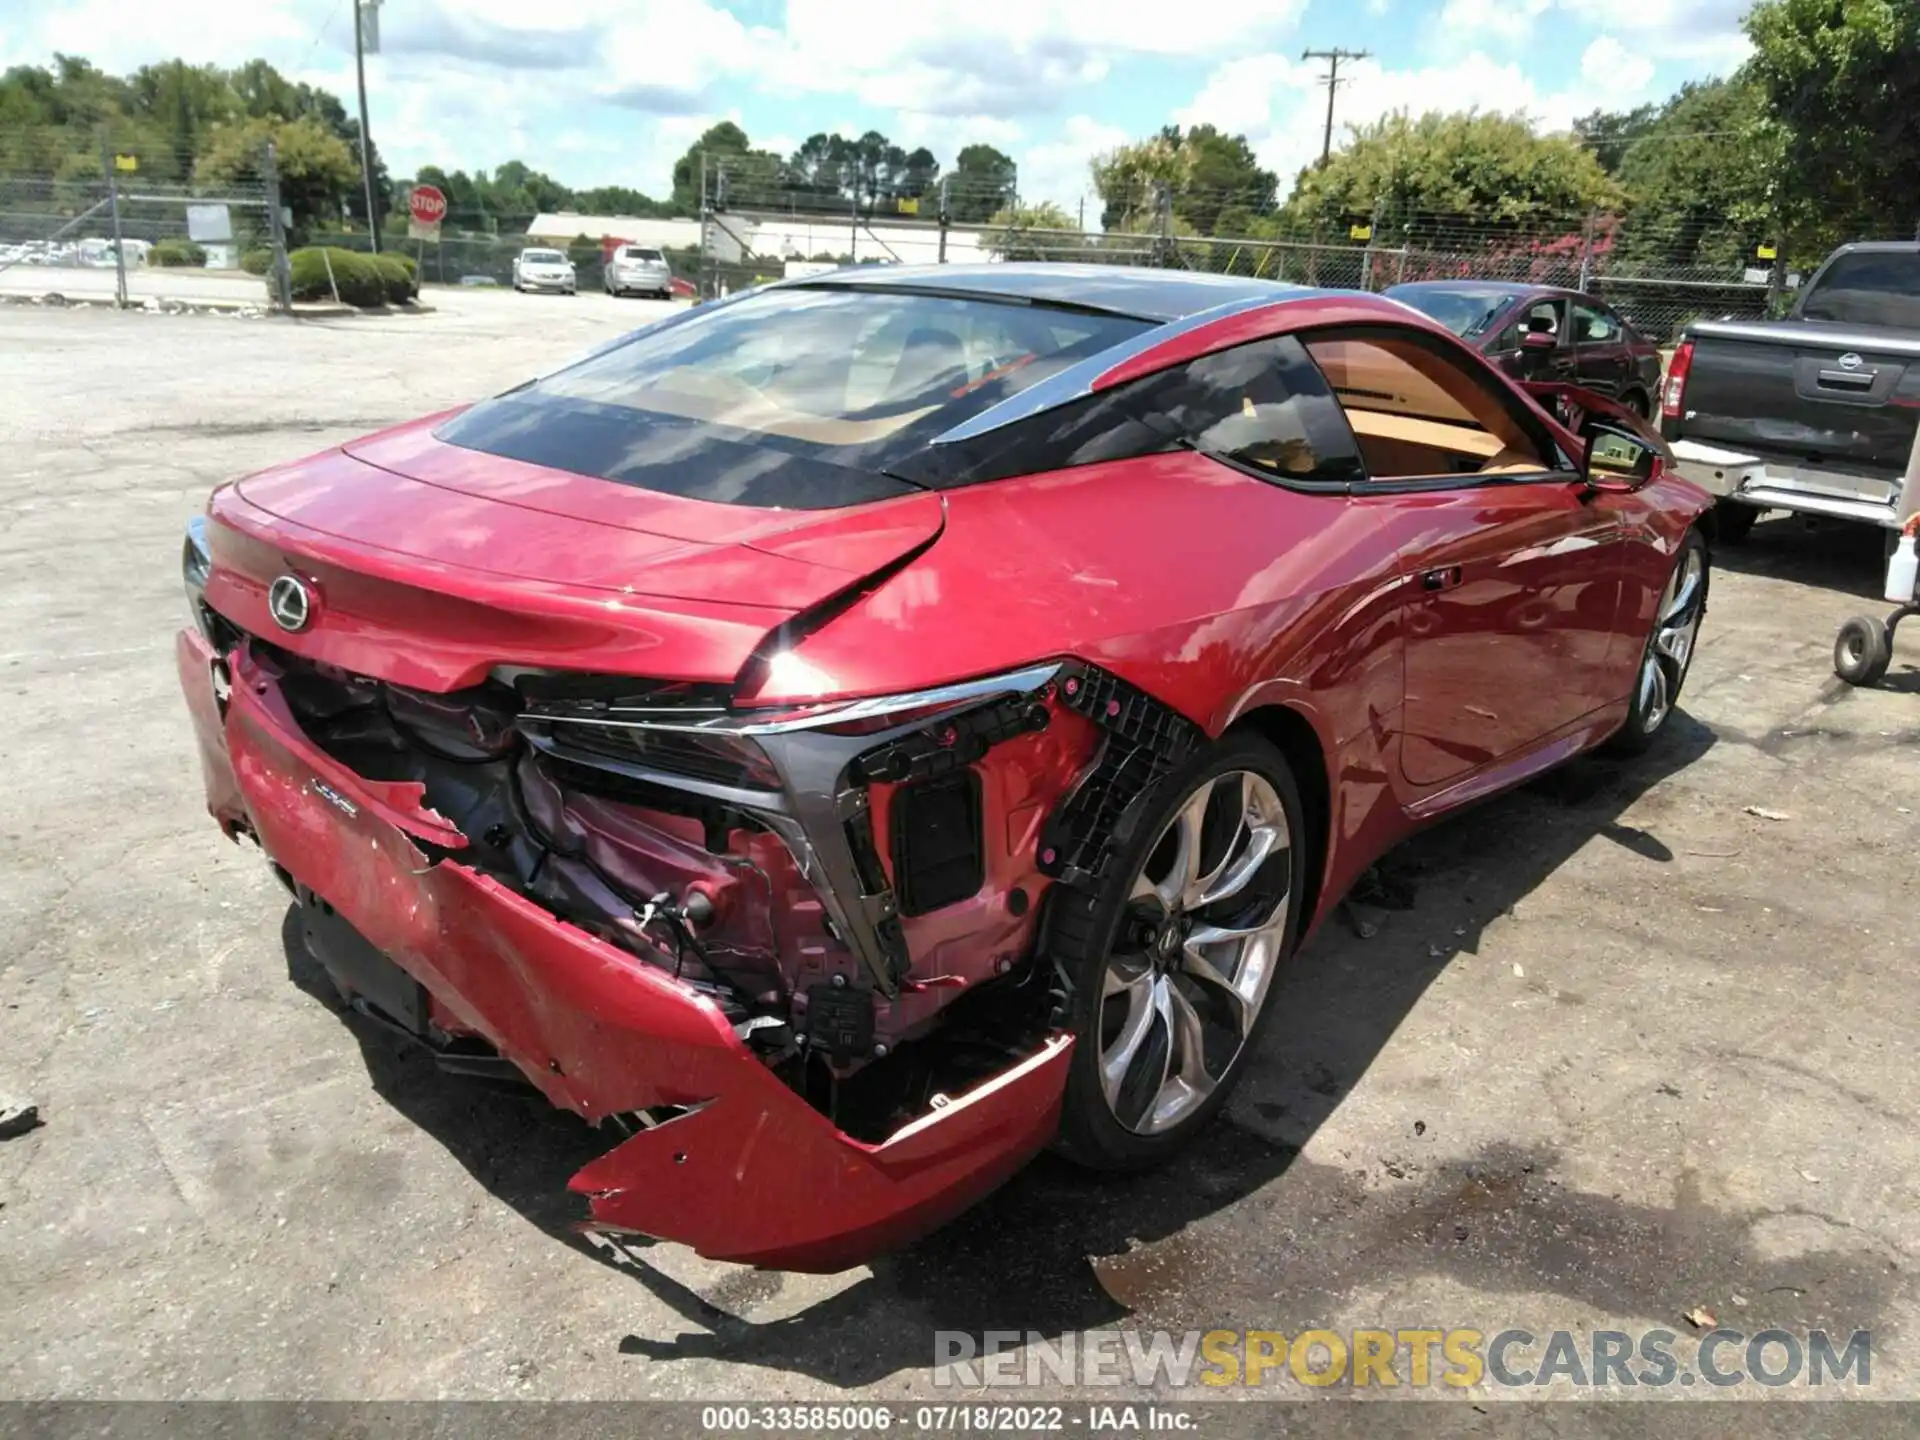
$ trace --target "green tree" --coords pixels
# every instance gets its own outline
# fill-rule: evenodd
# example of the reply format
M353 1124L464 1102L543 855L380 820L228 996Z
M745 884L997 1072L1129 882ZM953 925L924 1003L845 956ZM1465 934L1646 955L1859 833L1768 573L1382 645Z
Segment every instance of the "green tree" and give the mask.
M1103 226L1120 231L1150 230L1157 222L1158 197L1163 187L1170 197L1174 216L1202 235L1225 233L1227 219L1232 221L1235 233L1247 233L1255 218L1272 213L1276 202L1277 176L1260 166L1244 136L1224 134L1209 124L1185 129L1169 125L1152 136L1097 158L1092 165L1093 182L1103 202Z
M310 117L289 120L261 117L223 124L214 130L206 149L195 164L194 179L204 185L259 183L262 179L266 143L275 143L282 202L290 210L297 235L322 222L338 222L346 199L358 186L360 176L355 157L342 140Z
M1770 207L1769 149L1763 141L1767 124L1764 94L1749 80L1738 78L1688 84L1635 127L1620 156L1616 174L1630 196L1626 216L1616 240L1615 261L1662 268L1705 266L1735 273L1767 230Z
M1403 225L1434 217L1462 217L1491 222L1531 222L1547 217L1574 221L1595 207L1618 204L1622 191L1590 152L1568 137L1537 135L1524 116L1469 112L1451 114L1429 113L1414 119L1400 112L1355 130L1351 144L1334 152L1326 166L1303 170L1285 209L1289 222L1302 227L1343 230L1349 218L1368 218L1379 209L1390 224Z
M574 208L586 213L650 218L667 214L669 207L637 190L622 186L601 186L574 194Z
M1650 102L1623 112L1595 111L1575 121L1573 127L1574 137L1589 150L1603 169L1610 174L1617 174L1629 149L1635 141L1659 127L1666 106Z
M1001 260L1068 260L1085 247L1087 238L1071 216L1050 201L1036 204L1009 207L998 212L989 219L981 240L983 247Z
M1920 5L1911 0L1758 0L1743 23L1754 50L1745 71L1765 98L1767 141L1778 180L1774 202L1796 259L1807 260L1836 242L1862 234L1909 234L1920 221Z
M1017 168L1013 160L990 145L975 143L962 148L957 155L949 186L949 217L958 223L982 223L1013 205L1017 195Z
M723 121L709 127L673 165L671 203L682 214L696 214L702 201L699 192L703 160L710 167L746 157L752 149L747 133L732 121Z

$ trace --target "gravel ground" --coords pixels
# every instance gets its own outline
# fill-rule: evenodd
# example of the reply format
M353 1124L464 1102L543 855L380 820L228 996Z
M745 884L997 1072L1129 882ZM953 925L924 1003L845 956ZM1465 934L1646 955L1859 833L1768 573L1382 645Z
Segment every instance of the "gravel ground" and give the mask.
M1588 761L1431 831L1389 858L1372 937L1336 924L1301 955L1278 994L1279 1014L1223 1122L1182 1162L1135 1180L1097 1182L1044 1159L964 1219L907 1252L834 1278L752 1273L660 1245L617 1267L571 1237L563 1179L604 1142L540 1104L455 1081L336 1015L284 942L285 897L253 852L227 845L205 818L192 742L171 669L181 525L219 481L514 382L655 312L649 303L449 291L433 315L314 322L0 308L1 681L11 721L0 838L0 1088L37 1100L45 1124L0 1146L0 1394L13 1397L834 1398L931 1395L935 1329L1261 1328L1689 1329L1685 1313L1704 1307L1730 1326L1874 1330L1873 1392L1914 1397L1920 1087L1909 1044L1920 993L1908 896L1920 823L1920 636L1908 636L1887 689L1854 693L1831 678L1827 653L1840 620L1878 605L1878 538L1772 520L1722 557L1685 710L1655 753L1627 766Z

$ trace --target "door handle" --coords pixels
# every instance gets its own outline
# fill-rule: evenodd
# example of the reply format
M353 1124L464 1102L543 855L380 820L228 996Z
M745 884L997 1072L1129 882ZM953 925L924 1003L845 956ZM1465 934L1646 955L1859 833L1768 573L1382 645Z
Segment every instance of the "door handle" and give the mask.
M1429 592L1436 592L1454 588L1461 583L1461 569L1458 565L1424 571L1421 576L1422 588Z

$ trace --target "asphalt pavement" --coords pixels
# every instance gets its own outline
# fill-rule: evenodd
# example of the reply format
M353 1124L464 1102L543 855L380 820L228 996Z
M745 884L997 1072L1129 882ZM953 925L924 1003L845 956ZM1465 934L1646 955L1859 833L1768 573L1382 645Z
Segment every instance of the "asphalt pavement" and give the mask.
M433 313L309 321L0 306L0 680L9 716L0 829L0 1090L33 1098L44 1123L0 1146L0 1395L16 1397L953 1399L931 1373L936 1331L1012 1330L1053 1342L1107 1329L1450 1327L1697 1332L1700 1314L1742 1329L1873 1331L1872 1394L1913 1398L1920 1176L1913 865L1920 829L1920 633L1903 637L1888 689L1852 692L1831 677L1827 652L1843 618L1880 607L1878 537L1770 520L1722 556L1684 709L1654 753L1629 764L1590 759L1431 831L1389 856L1360 928L1336 923L1305 949L1277 992L1278 1015L1225 1117L1185 1159L1141 1178L1101 1181L1045 1159L954 1225L905 1252L830 1278L749 1272L659 1245L616 1260L573 1236L565 1176L608 1141L540 1103L448 1077L331 1007L287 936L288 899L252 850L228 845L205 816L194 746L173 675L181 527L216 483L402 419L499 390L661 312L655 303L442 290ZM1459 1398L1491 1405L1515 1392L1482 1387Z

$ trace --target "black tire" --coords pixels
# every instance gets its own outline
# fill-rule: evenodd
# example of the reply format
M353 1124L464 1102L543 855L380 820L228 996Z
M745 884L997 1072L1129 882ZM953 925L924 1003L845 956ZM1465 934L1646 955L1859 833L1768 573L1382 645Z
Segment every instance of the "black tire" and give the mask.
M1102 980L1124 921L1132 921L1126 894L1183 804L1207 781L1239 769L1264 777L1281 803L1291 839L1283 861L1277 853L1265 863L1285 867L1286 903L1291 907L1282 944L1268 964L1268 976L1278 976L1290 959L1305 920L1299 912L1309 860L1318 839L1306 832L1297 785L1285 757L1271 744L1252 732L1234 732L1207 748L1157 787L1120 822L1108 877L1093 895L1058 887L1049 903L1048 951L1071 990L1068 1023L1077 1037L1055 1147L1074 1162L1102 1171L1130 1171L1158 1164L1185 1146L1209 1122L1227 1100L1273 1012L1274 979L1270 978L1250 1028L1203 1102L1165 1130L1146 1135L1120 1124L1101 1088Z
M1698 622L1705 616L1711 576L1707 545L1697 530L1690 530L1676 553L1672 575L1679 576L1690 557L1697 556L1700 566L1698 587L1685 608L1696 624L1693 640L1689 642L1684 662L1675 664L1655 647L1664 624L1681 618L1677 609L1671 617L1656 613L1645 642L1641 662L1635 669L1628 717L1607 743L1607 749L1617 754L1639 754L1650 748L1676 711L1696 647ZM1650 693L1644 679L1649 664L1662 665L1666 689L1663 696ZM1663 589L1661 603L1666 604L1667 596Z
M1653 415L1651 398L1643 391L1631 389L1622 394L1620 398L1623 405L1643 420L1651 420Z
M1837 636L1834 651L1834 671L1840 679L1853 686L1873 686L1885 676L1892 660L1892 634L1885 622L1870 616L1854 616L1844 623Z
M1713 531L1716 542L1736 545L1745 539L1763 512L1758 507L1734 500L1722 499L1716 501L1713 513Z

